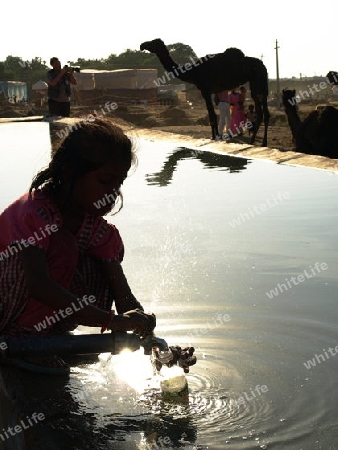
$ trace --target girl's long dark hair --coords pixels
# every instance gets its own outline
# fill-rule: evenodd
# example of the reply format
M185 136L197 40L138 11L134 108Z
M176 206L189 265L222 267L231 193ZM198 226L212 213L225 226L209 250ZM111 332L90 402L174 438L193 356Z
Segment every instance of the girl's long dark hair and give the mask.
M126 135L121 128L104 119L96 119L92 122L80 122L71 127L67 136L58 144L53 153L52 159L47 168L39 172L34 178L31 184L29 192L44 188L51 197L63 190L66 196L65 202L70 199L76 180L83 175L99 168L106 163L115 161L124 162L131 165L136 163L136 157L131 140ZM123 207L123 198L121 192L119 192L118 198L120 205L118 211ZM63 177L66 170L67 178Z

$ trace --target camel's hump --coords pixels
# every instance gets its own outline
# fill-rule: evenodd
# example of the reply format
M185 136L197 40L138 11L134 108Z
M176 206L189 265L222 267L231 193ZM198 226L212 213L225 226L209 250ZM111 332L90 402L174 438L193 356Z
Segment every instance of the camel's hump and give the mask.
M245 55L240 49L232 47L230 47L224 51L224 55L225 54L229 57L231 57L235 59L240 59L245 57Z

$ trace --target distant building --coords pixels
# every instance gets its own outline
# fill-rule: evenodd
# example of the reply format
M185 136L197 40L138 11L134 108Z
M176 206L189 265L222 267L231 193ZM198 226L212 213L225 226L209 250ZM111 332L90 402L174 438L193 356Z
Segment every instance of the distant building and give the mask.
M16 102L27 101L28 94L27 87L27 83L18 81L0 81L0 95L6 98L9 102L14 103Z
M78 101L93 101L103 96L107 96L117 103L127 103L135 101L151 101L157 98L157 93L158 89L156 84L157 78L157 69L134 69L106 70L84 69L77 73L75 71L74 75L77 81L77 85L73 86L75 97Z

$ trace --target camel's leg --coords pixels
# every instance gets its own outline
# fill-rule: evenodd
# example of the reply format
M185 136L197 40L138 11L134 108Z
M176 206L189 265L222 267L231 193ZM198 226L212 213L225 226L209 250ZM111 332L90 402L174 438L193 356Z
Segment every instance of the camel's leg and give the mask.
M212 140L215 140L218 135L218 123L217 116L216 114L212 103L211 94L210 92L202 92L202 95L205 101L208 112L212 135Z
M270 114L268 108L267 102L267 98L265 96L262 103L263 114L264 126L264 134L262 144L263 147L267 147L267 139L268 129L270 118Z
M250 143L254 144L256 137L258 131L263 120L264 122L264 133L262 142L262 146L265 147L267 146L267 138L268 128L270 117L270 115L267 104L267 97L259 95L254 97L255 107L256 112L257 116L257 120L256 125L253 131L252 137Z
M253 129L252 136L250 142L252 144L254 144L256 139L256 136L263 118L262 107L262 105L258 97L256 95L253 99L255 103L255 109L257 116L257 120L255 125Z

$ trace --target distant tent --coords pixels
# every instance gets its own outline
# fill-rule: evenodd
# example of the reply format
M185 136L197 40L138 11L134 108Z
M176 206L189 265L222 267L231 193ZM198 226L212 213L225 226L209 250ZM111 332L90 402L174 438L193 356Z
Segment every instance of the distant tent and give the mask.
M0 81L0 93L2 93L3 97L7 98L10 102L14 103L17 101L22 101L23 99L27 100L27 85L25 82L17 81Z
M42 91L42 93L46 93L45 92L48 88L48 87L47 83L41 80L39 80L39 81L32 85L32 90L37 91Z

